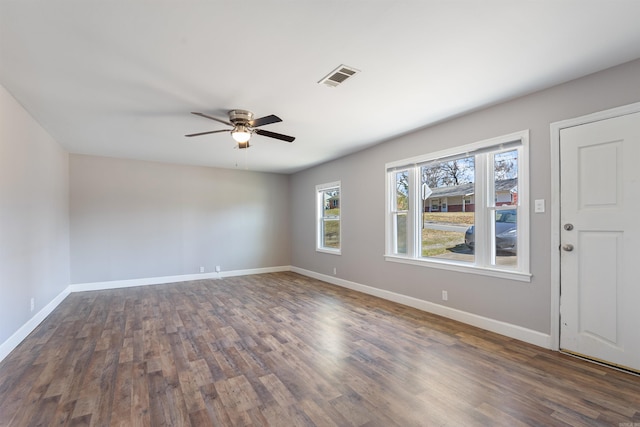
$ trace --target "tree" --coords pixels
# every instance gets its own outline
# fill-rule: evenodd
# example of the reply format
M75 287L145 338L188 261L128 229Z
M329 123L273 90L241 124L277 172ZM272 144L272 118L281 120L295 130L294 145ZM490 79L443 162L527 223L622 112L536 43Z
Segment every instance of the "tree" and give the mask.
M517 178L517 150L510 151L496 154L494 157L494 176L496 181L504 180L513 178Z
M444 162L436 162L435 164L422 167L422 182L427 184L431 188L453 186L474 182L474 156Z
M431 188L435 188L439 186L442 178L442 169L438 167L421 167L422 177L422 182L427 184Z
M409 192L408 171L403 171L396 173L396 208L400 211L404 210L408 210L409 202L408 204L409 197L408 199Z

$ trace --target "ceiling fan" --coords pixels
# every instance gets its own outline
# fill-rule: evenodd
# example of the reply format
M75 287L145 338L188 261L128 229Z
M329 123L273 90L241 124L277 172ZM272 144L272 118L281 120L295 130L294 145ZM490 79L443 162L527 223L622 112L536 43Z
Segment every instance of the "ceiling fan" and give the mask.
M191 137L224 132L230 132L233 138L238 144L239 149L249 148L249 140L254 133L259 135L277 139L288 142L293 142L295 137L264 130L258 128L262 126L283 121L278 116L270 115L255 119L252 112L245 110L236 109L228 112L229 117L228 121L224 120L199 112L191 112L196 115L225 124L232 127L232 129L226 129L203 132L185 135L187 137Z

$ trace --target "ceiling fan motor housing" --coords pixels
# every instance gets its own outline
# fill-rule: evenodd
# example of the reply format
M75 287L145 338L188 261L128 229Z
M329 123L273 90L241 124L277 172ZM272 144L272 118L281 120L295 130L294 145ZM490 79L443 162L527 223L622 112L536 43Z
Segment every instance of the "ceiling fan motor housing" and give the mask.
M233 124L238 125L245 125L249 122L253 120L253 113L249 111L245 110L230 110L229 113L229 119Z

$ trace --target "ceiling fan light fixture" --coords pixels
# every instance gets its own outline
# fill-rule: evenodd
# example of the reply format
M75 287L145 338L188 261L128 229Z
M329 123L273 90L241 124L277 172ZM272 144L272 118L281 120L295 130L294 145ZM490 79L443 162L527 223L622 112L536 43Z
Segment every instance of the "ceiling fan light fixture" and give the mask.
M188 137L192 137L224 132L230 132L232 137L237 143L237 148L245 149L249 147L249 141L254 133L265 137L272 138L291 143L296 139L294 137L261 129L262 125L263 126L283 121L279 117L273 114L255 119L253 113L247 110L232 110L228 112L229 117L229 121L221 119L199 112L192 112L192 114L205 118L230 126L231 128L188 134L184 136Z
M241 143L247 143L251 137L251 133L247 127L243 125L238 125L234 127L234 128L231 132L233 138L236 142Z

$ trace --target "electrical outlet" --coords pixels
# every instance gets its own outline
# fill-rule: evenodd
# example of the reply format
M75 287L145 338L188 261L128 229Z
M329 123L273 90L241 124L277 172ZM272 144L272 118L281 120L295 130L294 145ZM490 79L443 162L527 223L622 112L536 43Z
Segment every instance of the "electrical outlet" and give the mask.
M200 273L204 273L205 271L205 269L202 265L200 268Z
M31 312L33 312L35 308L35 298L32 297L30 301L30 308Z
M221 267L218 265L219 266L215 266L215 270L218 274L221 270Z
M337 273L337 269L335 266L333 269L333 275L336 275Z
M442 290L442 299L443 301L447 301L448 299L448 292L446 290Z

